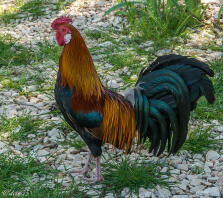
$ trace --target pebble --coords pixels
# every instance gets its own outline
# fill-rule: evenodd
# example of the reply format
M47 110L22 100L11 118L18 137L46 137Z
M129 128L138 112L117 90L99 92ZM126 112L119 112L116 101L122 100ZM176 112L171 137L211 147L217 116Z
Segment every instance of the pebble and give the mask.
M204 194L206 194L210 196L219 197L221 196L220 192L218 187L212 187L208 188L204 190Z
M208 151L207 155L206 153L206 160L216 160L220 158L220 155L215 151L209 150L211 151Z
M177 164L176 168L180 170L187 171L188 171L188 165L184 164Z
M0 141L0 154L4 153L8 151L7 146L7 144L3 142Z
M158 198L167 198L171 197L171 194L169 190L167 189L162 188L158 188L158 190L157 194Z

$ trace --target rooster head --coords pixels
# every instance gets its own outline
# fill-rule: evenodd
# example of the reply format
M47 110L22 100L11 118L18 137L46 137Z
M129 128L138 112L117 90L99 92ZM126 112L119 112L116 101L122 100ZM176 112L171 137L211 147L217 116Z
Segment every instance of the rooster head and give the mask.
M69 43L71 39L71 33L70 29L65 25L68 24L73 21L72 20L71 18L64 16L62 16L58 18L53 21L51 25L52 29L56 31L56 39L59 46L64 46L64 45Z

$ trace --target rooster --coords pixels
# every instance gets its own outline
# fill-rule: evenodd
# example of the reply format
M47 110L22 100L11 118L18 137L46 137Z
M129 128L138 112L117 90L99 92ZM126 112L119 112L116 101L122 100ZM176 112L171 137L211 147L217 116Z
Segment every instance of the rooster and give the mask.
M101 174L100 159L102 152L101 148L103 144L108 143L129 153L132 149L135 143L140 144L148 138L151 143L149 151L158 156L164 151L167 144L167 149L170 154L175 153L180 149L187 137L190 112L196 108L197 101L201 96L205 96L207 100L211 105L214 101L214 91L212 83L206 75L213 77L214 74L207 64L201 62L195 59L173 54L159 57L148 67L142 70L134 87L129 89L124 96L114 92L103 86L94 66L91 56L82 36L77 29L70 24L72 21L70 17L63 16L54 20L51 25L52 29L56 31L56 38L58 45L64 47L59 60L59 68L55 88L55 99L65 119L73 129L77 131L87 145L90 151L87 161L81 173L87 173L89 164L93 156L96 158L96 181L104 180Z

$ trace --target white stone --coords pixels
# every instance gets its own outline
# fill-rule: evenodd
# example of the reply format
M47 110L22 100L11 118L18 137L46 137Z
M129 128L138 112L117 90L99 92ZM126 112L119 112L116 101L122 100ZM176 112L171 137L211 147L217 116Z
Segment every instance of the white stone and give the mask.
M186 164L177 164L176 168L184 171L188 171L188 165Z
M186 182L182 182L186 180L183 180L178 186L179 188L185 191L187 190L187 183Z
M127 195L128 195L129 191L130 191L128 187L124 188L121 192L121 196L124 197Z
M218 132L223 132L223 126L218 126L213 129Z
M219 186L219 189L222 196L223 196L223 176L222 174L219 178L218 182Z
M42 149L43 150L38 150L37 154L39 155L37 156L44 156L49 154L49 151Z
M171 172L169 173L174 174L180 174L180 170L176 169L174 169L169 171Z
M137 79L137 75L132 75L131 78L131 80L136 80Z
M206 189L205 188L204 193L210 195L208 196L220 197L220 195L221 197L220 192L218 187L211 187Z
M144 188L140 188L139 191L139 198L150 198L152 196L152 192L149 191Z
M188 195L175 195L171 198L188 198Z
M190 180L190 185L191 185L195 186L200 185L202 180L200 179L198 179L194 178Z
M167 198L171 197L171 194L169 190L168 189L160 188L159 188L157 193L158 197L159 198Z
M211 4L216 3L216 0L201 0L201 3L206 4Z
M220 155L215 151L211 150L207 152L209 153L206 154L206 160L216 160L220 158Z
M109 80L107 84L108 86L112 88L117 88L121 86L115 81L117 80Z
M109 193L104 197L107 198L114 198L116 197L112 194L114 193Z
M0 154L1 154L8 151L6 143L0 141Z
M205 173L211 173L211 169L207 166L204 166L204 169Z
M105 42L100 44L99 45L99 46L104 47L110 47L114 44L112 42L108 41Z
M30 85L32 86L28 86L27 89L30 91L36 91L37 89L38 88L34 85Z
M47 135L48 133L48 136L53 137L60 137L60 133L58 129L56 128L51 129L53 130L48 131Z
M197 159L202 160L203 158L204 157L200 154L195 154L193 157L193 159Z
M195 193L199 191L201 191L206 187L202 185L196 185L198 186L192 187L190 188L190 192Z

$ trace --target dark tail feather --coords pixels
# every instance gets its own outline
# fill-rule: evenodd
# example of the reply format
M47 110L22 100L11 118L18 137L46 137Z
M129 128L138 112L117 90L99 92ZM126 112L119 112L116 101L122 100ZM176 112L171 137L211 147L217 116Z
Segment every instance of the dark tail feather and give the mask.
M135 106L137 127L141 134L143 139L145 138L149 138L151 142L150 152L154 150L154 154L160 155L164 151L166 143L168 142L168 149L170 153L175 153L183 144L186 139L187 134L190 111L196 108L197 101L201 96L205 96L208 102L212 104L214 101L214 89L212 83L206 75L213 76L214 74L207 64L201 62L195 59L194 59L174 54L160 57L147 68L142 70L141 72L135 88L135 99L136 103Z

